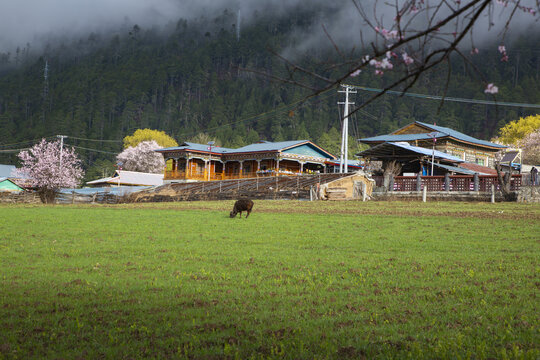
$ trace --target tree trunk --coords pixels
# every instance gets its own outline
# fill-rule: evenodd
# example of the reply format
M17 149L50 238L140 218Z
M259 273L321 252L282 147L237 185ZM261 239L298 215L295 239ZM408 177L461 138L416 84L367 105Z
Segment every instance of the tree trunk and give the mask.
M497 172L498 182L499 182L501 191L505 200L508 201L512 201L515 196L515 195L511 190L511 178L512 172L511 167L507 172L503 172L501 168L500 163L496 162L495 167L495 168Z
M54 203L55 197L56 199L57 192L56 190L43 188L38 190L38 193L42 202L46 204L50 204Z
M393 182L394 176L398 175L401 171L402 166L397 161L393 160L391 161L384 161L382 166L383 170L383 186L387 191L390 190L390 185L394 183Z

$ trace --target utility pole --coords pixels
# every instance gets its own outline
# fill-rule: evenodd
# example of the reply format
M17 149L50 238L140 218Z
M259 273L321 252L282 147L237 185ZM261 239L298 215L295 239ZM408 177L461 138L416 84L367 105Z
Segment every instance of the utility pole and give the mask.
M60 170L62 167L62 160L63 146L64 138L67 138L67 136L61 135L57 135L57 138L60 138L60 160L59 164Z
M341 150L340 157L340 173L348 173L348 161L347 163L348 155L348 126L349 108L349 104L354 106L355 102L349 102L349 93L357 93L351 86L347 85L340 85L346 90L339 90L340 93L345 93L345 102L338 102L339 105L344 104L344 112L342 130Z

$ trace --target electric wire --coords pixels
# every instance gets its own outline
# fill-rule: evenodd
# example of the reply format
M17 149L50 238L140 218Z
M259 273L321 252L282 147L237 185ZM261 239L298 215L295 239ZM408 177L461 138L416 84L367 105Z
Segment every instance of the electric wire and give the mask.
M82 138L70 136L66 136L66 138L71 139L81 140L86 141L103 142L118 142L120 143L124 141L122 140L102 140L94 139Z
M406 92L387 90L385 93L395 95L406 96L416 98L426 99L433 100L440 100L456 102L468 103L485 105L508 106L514 107L533 108L540 108L540 104L530 104L524 103L506 102L494 101L475 99L470 99L451 97L447 97ZM383 92L383 89L373 88L366 87L353 85L347 85L356 89L364 91L375 92Z
M69 145L75 148L81 149L89 151L97 152L101 153L117 155L119 153L115 152L111 152L102 150L93 149L79 146L75 145Z
M4 147L17 145L21 144L34 143L38 142L44 139L48 140L49 139L57 137L55 136L48 136L50 137L45 137L38 139L28 140L14 143L4 144L0 144L0 147Z

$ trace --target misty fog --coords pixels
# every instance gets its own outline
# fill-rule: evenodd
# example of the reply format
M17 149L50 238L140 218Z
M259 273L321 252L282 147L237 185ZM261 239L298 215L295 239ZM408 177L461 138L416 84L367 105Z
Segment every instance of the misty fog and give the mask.
M2 1L0 8L0 52L13 52L16 47L23 47L28 43L38 52L46 43L55 39L69 40L74 38L87 36L90 32L101 33L116 32L131 28L135 23L143 28L156 26L163 27L182 18L190 20L202 16L210 19L226 10L242 13L241 26L249 26L255 11L261 16L284 15L292 8L300 6L304 7L323 6L330 10L320 16L320 23L313 24L309 32L294 33L294 51L302 52L322 45L331 46L328 34L339 46L352 47L360 47L360 31L366 27L353 3L349 0L342 0L334 3L323 0L302 1L298 0L103 0L18 0L16 1ZM488 39L496 41L501 35L501 30L507 18L500 11L494 13L492 19L495 26L489 30L489 18L481 18L474 32L476 45ZM538 16L530 16L517 11L511 25L510 36L515 35L538 28ZM377 2L377 18L389 26L394 16L393 9L383 2ZM358 1L372 16L375 0ZM323 29L323 24L327 31L328 36ZM530 0L533 7L534 0Z

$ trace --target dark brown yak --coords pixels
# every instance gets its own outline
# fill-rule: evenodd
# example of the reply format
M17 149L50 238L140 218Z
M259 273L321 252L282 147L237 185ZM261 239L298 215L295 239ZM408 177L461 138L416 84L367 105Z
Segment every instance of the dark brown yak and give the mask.
M247 211L246 219L248 217L252 209L253 205L253 201L251 200L237 200L234 205L233 209L230 213L230 218L234 218L239 212L241 218L242 211Z

